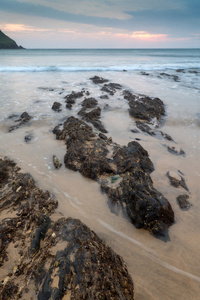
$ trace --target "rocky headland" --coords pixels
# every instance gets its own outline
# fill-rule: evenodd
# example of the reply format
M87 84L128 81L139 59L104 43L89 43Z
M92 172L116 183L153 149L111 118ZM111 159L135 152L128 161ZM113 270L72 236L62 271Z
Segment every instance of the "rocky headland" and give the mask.
M21 46L18 46L16 42L9 37L0 30L0 49L25 49Z

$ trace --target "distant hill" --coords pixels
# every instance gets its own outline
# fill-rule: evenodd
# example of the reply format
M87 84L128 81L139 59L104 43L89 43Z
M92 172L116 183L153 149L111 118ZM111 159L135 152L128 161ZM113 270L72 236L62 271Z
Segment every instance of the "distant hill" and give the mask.
M0 49L25 49L21 46L18 46L15 41L10 38L6 35L0 30Z

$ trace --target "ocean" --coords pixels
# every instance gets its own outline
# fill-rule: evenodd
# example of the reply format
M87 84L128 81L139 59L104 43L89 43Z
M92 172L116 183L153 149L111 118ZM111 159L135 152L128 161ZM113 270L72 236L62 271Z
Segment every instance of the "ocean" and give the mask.
M57 211L61 216L78 218L92 229L110 246L124 258L135 285L135 298L140 300L199 299L200 289L200 189L199 185L200 177L200 49L45 49L27 49L23 50L0 50L0 153L1 157L7 156L15 161L23 171L31 173L40 187L48 190L55 195L59 203ZM106 195L101 193L98 183L83 177L79 173L67 169L63 166L59 171L54 169L52 159L53 153L62 161L67 148L63 141L57 141L52 131L55 126L71 115L77 116L82 99L78 99L71 110L66 108L64 97L73 91L77 92L83 89L96 99L102 110L101 120L114 142L124 145L136 139L147 150L155 168L151 176L155 186L169 201L175 213L175 222L169 229L170 240L165 242L156 238L143 229L137 230L119 210L117 214L110 210ZM143 132L135 133L131 131L135 126L135 121L128 113L129 107L120 90L106 99L99 98L102 94L100 85L96 85L89 79L95 75L105 78L112 82L121 84L123 88L137 94L160 98L165 104L166 114L159 129L170 135L175 142L170 142ZM176 175L180 170L183 175L190 192L177 188L170 185L166 174L169 171ZM25 110L33 117L29 123L9 133L8 128L14 124L15 115L19 117ZM175 198L181 194L188 194L191 207L186 211L181 210ZM172 154L167 150L167 146L185 150L185 155ZM52 110L52 106L55 101L62 103L62 111L58 113ZM24 140L25 135L29 135L33 138L27 144Z

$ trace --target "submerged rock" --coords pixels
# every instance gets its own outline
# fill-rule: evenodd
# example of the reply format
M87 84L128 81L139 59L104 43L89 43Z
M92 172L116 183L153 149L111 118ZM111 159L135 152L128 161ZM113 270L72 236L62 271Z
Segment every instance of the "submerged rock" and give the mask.
M60 107L62 106L62 104L58 102L54 102L52 106L52 110L59 112L62 111Z
M119 203L123 208L124 206L131 221L136 227L147 229L155 235L167 235L167 227L172 224L174 220L174 214L170 205L166 198L154 188L150 175L154 168L146 150L137 142L131 142L126 146L122 147L105 138L101 138L93 132L92 128L82 121L74 117L69 117L67 121L63 124L63 129L56 133L56 139L64 139L67 147L67 151L64 158L64 162L66 167L75 171L79 170L81 174L99 182L103 191L107 193L113 204ZM119 175L122 179L117 186L113 187L109 185L111 176Z
M134 299L134 294L133 283L122 258L113 251L110 247L106 246L96 234L80 221L72 218L63 218L59 219L54 213L57 206L57 201L53 199L49 193L43 191L37 187L31 175L19 173L19 169L14 162L7 159L0 159L0 197L1 201L0 212L8 216L3 220L1 214L0 229L1 246L0 249L0 264L2 277L2 281L0 287L0 300L23 299L51 299L55 300L66 299L84 299L88 300L93 299ZM10 251L14 251L15 256L9 255ZM6 268L9 263L9 269Z
M98 76L93 76L95 77L89 78L94 82L92 83L99 84L104 83L110 81L108 80Z
M188 201L189 197L187 194L183 194L185 195L180 195L177 197L177 201L181 209L186 210L187 210L191 207L191 203Z
M186 191L190 191L189 190L187 186L184 178L180 175L173 174L173 173L168 171L167 174L166 174L170 181L170 184L175 187L177 188L180 187L184 188Z
M27 124L31 119L32 118L27 112L23 112L20 117L20 118L14 121L18 124L16 125L14 125L9 128L9 132L10 132L17 129L23 125Z

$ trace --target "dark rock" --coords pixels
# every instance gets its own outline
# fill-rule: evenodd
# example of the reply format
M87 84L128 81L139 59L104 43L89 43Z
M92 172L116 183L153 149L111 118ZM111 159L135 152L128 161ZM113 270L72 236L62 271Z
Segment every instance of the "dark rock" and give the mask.
M61 168L62 164L62 162L61 164L59 160L54 154L53 156L53 163L56 169L57 169Z
M99 137L104 140L108 140L107 136L102 133L99 133Z
M170 181L170 184L175 187L177 188L179 187L183 187L186 191L190 191L189 190L186 184L185 179L181 176L178 175L179 178L180 176L180 179L176 178L169 174L171 173L168 171L167 174L166 174Z
M184 195L180 195L177 197L177 201L181 209L186 210L188 210L191 206L191 204L188 200L189 196L185 194Z
M85 98L85 100L80 104L86 109L91 108L95 108L93 107L97 106L98 102L97 100L91 97L92 98Z
M139 133L140 131L136 129L131 129L131 132L135 133Z
M54 102L52 106L52 110L59 112L61 111L60 106L61 108L62 104L58 102Z
M77 113L82 116L83 120L87 120L85 121L92 123L94 127L103 133L107 133L107 131L104 127L100 120L99 121L101 114L101 109L102 108L98 107L88 112L84 105L82 109ZM86 101L85 103L87 103ZM86 106L87 108L87 105Z
M120 84L114 83L110 83L108 84L104 84L104 85L101 89L101 90L110 94L111 95L115 95L113 94L117 91L115 90L119 90L123 88L122 87Z
M108 95L101 95L100 98L103 99L109 99Z
M142 70L141 75L149 76L150 74L144 71L143 72Z
M57 201L53 200L49 193L43 191L36 186L32 177L28 174L19 173L19 169L13 161L0 159L0 172L7 174L1 180L0 192L1 206L1 211L4 209L8 217L0 221L0 236L1 240L0 255L0 263L3 279L0 286L0 300L23 299L28 299L27 292L29 289L31 295L35 295L36 299L49 299L60 300L64 297L71 299L134 299L133 283L122 258L118 255L109 247L105 245L97 235L79 220L63 218L59 219L53 214L54 221L50 219L57 206ZM8 254L8 247L14 247L16 258ZM9 274L7 277L7 264L9 264ZM8 261L3 270L6 259ZM8 216L12 210L12 216Z
M178 80L179 82L179 77L176 75L172 75L165 73L160 73L161 76L164 76L172 79L177 82Z
M29 132L25 135L24 140L27 144L28 143L33 139L33 133L31 132Z
M70 95L69 93L68 95L64 97L65 101L67 104L66 103L66 108L71 109L73 104L75 103L76 99L80 98L84 96L84 91L78 92L76 92L72 91Z
M150 175L154 168L146 150L137 142L130 142L127 147L122 147L105 138L101 138L93 133L92 128L82 121L71 116L63 125L63 130L58 135L59 139L63 138L67 146L67 151L64 158L65 166L75 171L79 170L82 175L97 181L101 184L102 191L108 194L108 196L112 201L114 205L118 203L123 207L125 207L128 215L132 223L139 228L143 227L156 235L167 235L167 227L172 224L174 220L174 214L170 205L166 198L154 188ZM114 187L109 185L111 176L121 176L121 181ZM113 149L111 153L108 150Z
M105 83L109 81L109 80L103 78L98 76L94 76L93 78L89 78L94 82L92 83L98 84Z
M152 135L150 136L156 135L155 131L151 129L151 127L144 122L138 121L136 121L136 126L142 131L148 133L146 134Z
M153 120L155 117L159 122L161 118L161 117L165 115L165 111L164 104L159 98L151 98L147 96L137 96L128 91L124 91L124 97L127 101L128 99L130 109L129 110L129 114L133 117L135 118L144 120L149 121Z
M183 73L185 73L185 70L183 69L177 69L176 72Z
M160 131L161 135L167 140L170 141L174 141L171 136L167 134L162 132L163 131Z
M34 234L31 244L30 250L31 254L32 254L40 248L40 243L41 239L45 240L44 239L50 224L50 218L48 216L44 215L42 215L39 220L39 225Z
M13 131L13 130L17 129L23 125L27 123L31 120L32 117L26 112L23 112L18 120L14 121L19 124L15 125L14 125L9 128L9 132Z
M174 147L171 147L167 146L167 150L172 154L179 155L183 155L184 157L185 153L182 149L178 150L173 146Z

